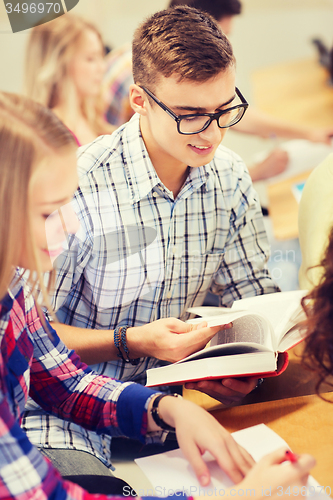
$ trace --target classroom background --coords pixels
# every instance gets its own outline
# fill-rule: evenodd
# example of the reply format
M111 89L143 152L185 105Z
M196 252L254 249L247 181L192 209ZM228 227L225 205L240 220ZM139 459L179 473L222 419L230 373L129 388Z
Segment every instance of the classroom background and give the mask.
M319 37L330 47L333 43L332 27L333 23L333 0L242 0L243 10L241 16L235 16L233 30L230 36L237 59L237 83L249 103L253 102L251 76L257 69L279 63L307 58L316 55L315 48L311 42L312 38ZM167 6L168 0L80 0L72 12L88 18L96 24L101 31L106 44L113 48L117 47L131 40L133 32L140 21L150 14ZM29 30L14 34L11 31L5 8L5 2L0 2L0 90L20 92L22 85L25 48ZM270 146L268 140L236 134L229 130L224 144L239 153L248 162L256 153Z

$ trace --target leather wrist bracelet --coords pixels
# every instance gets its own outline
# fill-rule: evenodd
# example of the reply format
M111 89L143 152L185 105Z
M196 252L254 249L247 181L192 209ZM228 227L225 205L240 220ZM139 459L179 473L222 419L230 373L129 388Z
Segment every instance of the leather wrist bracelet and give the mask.
M117 356L121 358L125 363L131 363L132 365L136 365L140 363L140 358L135 358L137 359L130 358L130 355L129 350L127 346L126 334L129 327L128 325L121 325L123 326L119 326L114 329L114 343L118 351ZM122 352L121 348L124 350L126 358L124 356Z
M121 358L125 363L126 361L124 357L120 348L121 338L120 340L120 335L121 327L116 327L114 330L114 344L118 351L117 356Z
M161 417L159 413L158 406L162 398L169 396L178 397L182 397L178 394L174 393L175 394L161 394L156 397L153 401L152 407L151 410L151 414L154 421L161 429L172 432L175 432L175 428L166 423Z

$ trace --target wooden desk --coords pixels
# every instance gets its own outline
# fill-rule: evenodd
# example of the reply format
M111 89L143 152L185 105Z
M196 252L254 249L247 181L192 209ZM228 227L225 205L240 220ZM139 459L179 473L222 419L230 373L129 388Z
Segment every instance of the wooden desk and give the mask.
M321 486L330 486L333 494L333 434L332 430L333 424L333 404L322 401L319 397L312 395L255 404L213 411L213 416L231 432L260 423L264 423L281 436L296 453L310 453L316 458L317 464L311 473ZM328 398L333 393L327 393Z
M187 391L186 397L210 410L217 420L231 432L260 423L264 423L281 436L295 452L300 453L306 452L313 454L318 462L312 474L321 485L330 486L333 493L333 396L332 387L327 384L322 388L323 394L327 399L331 398L332 404L321 400L315 393L317 377L301 365L300 358L302 343L289 352L290 361L286 371L278 377L267 378L262 385L242 400L240 404L227 408L197 391Z
M281 240L286 240L296 238L298 237L298 213L299 205L292 191L292 186L296 183L305 181L309 176L312 170L311 170L277 183L271 184L267 186L267 192L269 203L269 215L271 216L274 234L275 238Z
M318 64L320 63L314 58L280 64L268 67L256 71L252 74L254 103L260 109L278 118L303 126L320 127L333 126L333 87L328 85L328 71Z

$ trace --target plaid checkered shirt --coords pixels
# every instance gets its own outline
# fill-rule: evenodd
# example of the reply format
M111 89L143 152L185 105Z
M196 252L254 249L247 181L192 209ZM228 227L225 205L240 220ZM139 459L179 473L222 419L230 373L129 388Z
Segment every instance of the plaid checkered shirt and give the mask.
M54 296L54 306L61 322L79 327L94 329L112 329L121 325L140 326L160 318L175 317L185 320L189 317L188 308L202 304L208 291L219 295L221 305L230 306L235 299L279 291L266 270L269 248L258 198L245 165L238 155L220 145L213 160L205 166L188 169L188 176L177 197L162 184L151 162L140 133L139 116L135 115L130 121L110 136L103 136L79 150L78 164L80 183L74 202L81 226L76 236L71 239L68 251L58 258L56 265L58 271ZM84 431L77 426L65 424L30 407L23 424L31 440L47 447L70 447L91 450L107 463L110 443L108 438ZM92 366L95 371L123 380L133 380L144 384L146 369L160 364L155 358L143 358L136 367L119 360L102 363Z
M42 325L32 298L24 296L22 285L16 281L10 292L0 303L0 498L25 500L36 498L41 500L52 499L83 500L96 497L83 491L80 487L62 479L51 463L40 454L36 447L31 444L20 424L28 394L47 412L62 419L75 421L77 425L82 425L99 434L126 435L146 442L147 406L154 392L147 388L130 383L123 384L95 373L80 361L79 357L64 346L53 329L48 324L51 335L47 333ZM99 498L108 498L102 494Z

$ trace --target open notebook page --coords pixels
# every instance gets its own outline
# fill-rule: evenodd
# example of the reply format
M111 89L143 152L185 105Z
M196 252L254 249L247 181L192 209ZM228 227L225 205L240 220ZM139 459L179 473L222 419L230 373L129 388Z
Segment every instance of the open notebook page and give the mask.
M171 495L177 492L181 491L188 495L201 496L208 496L212 497L213 491L224 490L233 486L234 484L228 476L221 470L213 457L207 451L204 455L204 458L207 462L212 478L211 483L208 487L201 487L190 465L183 455L180 449L135 460L150 481L154 489L157 496L162 496ZM260 424L232 433L234 439L248 451L253 457L257 461L267 454L281 447L286 445L285 441L277 434L264 424ZM316 481L310 475L307 486L309 498L317 500L330 500L329 496L323 493L322 489Z

